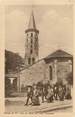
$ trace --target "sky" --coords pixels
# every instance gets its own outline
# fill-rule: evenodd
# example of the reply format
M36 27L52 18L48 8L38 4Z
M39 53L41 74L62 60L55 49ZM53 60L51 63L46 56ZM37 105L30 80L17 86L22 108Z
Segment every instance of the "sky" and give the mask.
M59 49L66 50L64 51L71 53L69 54L73 54L73 9L72 5L36 5L32 7L33 6L22 6L17 5L19 6L14 5L16 6L6 6L5 13L5 38L6 36L5 44L5 48L10 51L18 53L23 57L24 57L25 53L25 37L26 39L25 30L27 29L30 17L32 10L33 9L36 25L36 26L39 31L39 58L42 58Z

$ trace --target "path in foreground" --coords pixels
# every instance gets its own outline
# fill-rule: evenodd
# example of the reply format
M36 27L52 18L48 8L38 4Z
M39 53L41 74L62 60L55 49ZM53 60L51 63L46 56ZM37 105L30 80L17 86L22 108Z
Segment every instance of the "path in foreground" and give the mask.
M8 99L8 103L6 103L5 109L5 113L49 113L64 112L72 112L72 100L58 101L54 101L53 103L49 103L45 102L40 104L40 106L34 106L28 105L30 106L24 106L25 101L25 97L24 99L19 99L13 98L15 99L12 98L10 99Z

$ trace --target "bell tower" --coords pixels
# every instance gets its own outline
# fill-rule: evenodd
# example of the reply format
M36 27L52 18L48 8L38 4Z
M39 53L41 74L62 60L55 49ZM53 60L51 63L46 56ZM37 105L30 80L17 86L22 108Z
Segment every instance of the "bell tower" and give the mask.
M32 10L32 12L30 18L28 27L25 31L26 36L25 45L25 65L28 66L29 66L35 63L38 59L38 54L39 56L38 50L39 52L39 48L38 45L39 47L38 40L38 36L39 32L36 27L34 15Z

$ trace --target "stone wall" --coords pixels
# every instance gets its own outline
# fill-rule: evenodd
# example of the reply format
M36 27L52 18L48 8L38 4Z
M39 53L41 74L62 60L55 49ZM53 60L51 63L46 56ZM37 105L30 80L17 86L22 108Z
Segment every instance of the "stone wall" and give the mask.
M34 83L38 83L36 82L41 81L45 82L49 80L51 83L54 83L58 81L59 79L65 82L65 79L67 76L72 70L72 65L70 61L69 60L63 61L65 60L60 60L60 61L56 59L53 59L55 60L48 62L50 63L45 64L47 63L43 60L38 61L36 64L34 64L26 69L22 70L20 73L20 86L32 85ZM49 68L51 65L52 69L52 80L49 79L51 79L50 76L50 72Z
M71 74L72 70L72 64L69 63L69 60L65 62L62 62L64 61L58 62L57 67L57 74L58 80L63 80L64 83L66 83L66 79L68 76L70 72Z
M54 83L58 81L58 80L62 80L65 84L66 81L65 80L68 75L68 74L72 72L72 62L68 60L64 61L64 59L59 61L59 60L56 59L52 61L45 65L46 66L45 69L45 75L46 79L50 80L50 72L49 68L51 65L52 69L52 78L51 82Z
M22 71L21 70L20 77L20 85L24 85L24 86L28 85L32 85L32 84L45 79L44 73L45 67L46 64L45 64L44 60L42 60L40 61L35 64L34 64L28 68Z

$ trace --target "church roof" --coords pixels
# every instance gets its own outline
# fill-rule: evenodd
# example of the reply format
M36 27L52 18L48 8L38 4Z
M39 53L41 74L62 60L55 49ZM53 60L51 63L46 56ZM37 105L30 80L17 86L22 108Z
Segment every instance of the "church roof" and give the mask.
M28 29L36 29L35 19L34 16L33 11L32 11L29 22Z
M25 32L27 33L29 31L34 31L38 33L40 32L36 29L36 25L34 15L33 11L32 11L29 22L28 27Z
M66 58L70 58L74 57L70 54L62 50L58 50L54 52L46 57L45 59L56 58L64 58L62 57Z

